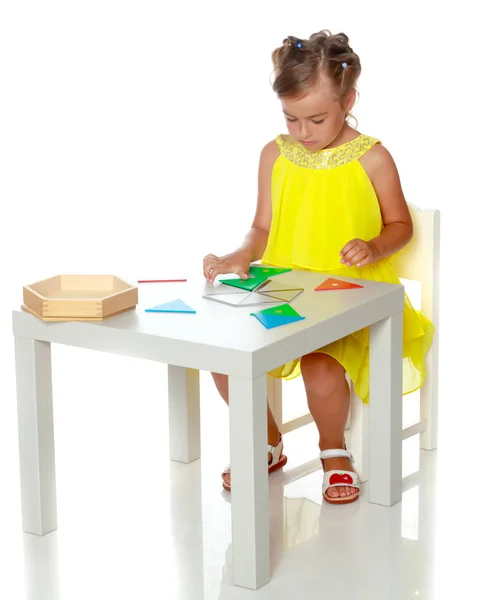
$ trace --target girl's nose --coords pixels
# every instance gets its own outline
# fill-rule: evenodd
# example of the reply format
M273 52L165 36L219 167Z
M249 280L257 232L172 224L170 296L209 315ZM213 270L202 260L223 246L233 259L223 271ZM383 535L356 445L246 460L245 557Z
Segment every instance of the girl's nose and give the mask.
M300 125L300 136L303 141L307 141L310 136L311 138L311 133L307 125Z

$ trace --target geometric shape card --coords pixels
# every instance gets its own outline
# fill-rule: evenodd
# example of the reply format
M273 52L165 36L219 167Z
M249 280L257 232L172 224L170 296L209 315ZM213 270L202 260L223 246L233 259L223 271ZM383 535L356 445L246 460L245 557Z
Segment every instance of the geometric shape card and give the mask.
M295 288L283 282L267 279L258 285L256 282L254 291L249 292L243 289L235 288L236 282L241 282L240 285L247 282L238 279L230 280L231 285L221 285L209 293L204 294L203 297L225 303L234 306L247 306L275 304L287 302L291 301L305 290L302 288ZM230 291L227 294L228 287Z
M289 272L293 269L285 268L281 268L256 266L252 266L250 269L249 274L255 277L260 277L265 274L268 278L283 273Z
M352 289L363 288L362 285L352 283L337 279L333 278L328 278L321 284L315 288L315 291L327 291L344 289Z
M241 279L224 279L218 280L222 283L226 285L239 288L248 291L252 291L268 279L268 275L263 275L265 276L252 277L245 280Z
M280 315L274 314L269 314L262 311L253 314L263 325L265 328L270 329L289 324L295 322L300 321L305 319L305 317L299 316Z
M229 295L234 294L244 294L250 291L239 288L234 287L227 285L221 284L215 287L207 286L213 291L207 292L207 295L218 295L225 294Z
M273 298L267 295L259 294L255 291L248 293L248 296L237 306L251 306L266 305L266 306L274 304L278 304L283 301L276 298Z
M289 304L284 304L279 306L266 309L258 312L268 315L295 317L302 316Z
M256 291L261 295L266 296L277 299L279 301L287 302L291 302L305 290L299 289L297 290L284 290L272 292Z
M204 298L212 300L233 306L237 306L250 295L250 292L244 291L246 292L239 291L236 293L230 293L228 294L224 293L214 294L216 293L208 294L204 294Z
M150 312L173 313L196 313L196 311L179 299L144 310L146 312Z
M221 293L204 294L203 298L216 301L222 303L233 306L247 306L266 305L277 304L284 301L254 292L241 292L239 289L238 292L229 294Z
M263 280L259 288L255 289L255 291L260 292L267 292L287 290L296 289L302 289L297 286L293 286L289 283L276 278L270 279Z

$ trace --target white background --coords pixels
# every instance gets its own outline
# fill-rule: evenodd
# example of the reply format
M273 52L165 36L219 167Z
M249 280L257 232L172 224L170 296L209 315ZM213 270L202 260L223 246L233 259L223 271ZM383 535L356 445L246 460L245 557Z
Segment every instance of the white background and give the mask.
M22 286L59 273L111 273L133 282L140 278L181 277L201 269L202 257L209 252L220 254L234 249L248 230L255 208L258 156L264 144L286 129L278 102L270 88L271 52L288 34L305 37L322 28L346 32L364 67L359 83L360 101L354 110L361 132L380 138L397 162L407 200L420 206L440 208L442 215L440 422L439 475L447 483L437 507L449 516L438 533L445 586L449 565L467 573L468 558L457 553L478 524L472 495L477 488L476 457L470 454L477 436L477 295L477 165L477 40L467 2L292 2L175 2L87 0L82 1L3 2L0 11L0 328L2 391L0 397L0 483L0 526L19 527L18 463L11 310L20 306ZM55 411L64 419L56 424L57 448L86 449L89 436L108 449L109 441L103 434L117 408L136 418L129 400L154 399L164 381L164 367L65 348L54 348ZM91 433L77 423L91 424L78 404L99 410ZM128 435L132 447L138 446L144 435L140 422ZM61 463L56 468L67 477L71 468ZM12 552L0 541L0 556ZM463 478L474 472L475 481Z

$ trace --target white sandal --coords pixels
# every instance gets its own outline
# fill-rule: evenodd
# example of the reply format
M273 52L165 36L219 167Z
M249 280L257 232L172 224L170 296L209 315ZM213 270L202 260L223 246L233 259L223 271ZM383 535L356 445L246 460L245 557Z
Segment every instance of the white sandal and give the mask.
M350 452L343 449L333 449L321 451L320 456L323 466L324 473L322 491L324 499L331 504L345 504L354 502L359 498L360 492L360 481L358 476L354 471L334 470L325 472L323 460L331 458L344 457L349 459L353 464L354 460ZM346 497L342 497L332 498L325 493L331 487L353 487L358 488L357 492Z
M283 467L287 462L287 457L282 453L283 447L282 435L280 433L280 438L278 443L276 446L268 445L268 451L272 456L272 458L268 464L268 473L271 473ZM225 479L225 475L230 474L230 464L224 470L222 474L223 482L223 486L226 491L231 491L231 485Z

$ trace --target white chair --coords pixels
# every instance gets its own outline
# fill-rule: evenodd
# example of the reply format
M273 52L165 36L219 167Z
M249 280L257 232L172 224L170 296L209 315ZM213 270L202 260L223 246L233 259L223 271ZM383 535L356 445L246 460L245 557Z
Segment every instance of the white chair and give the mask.
M440 235L440 214L438 210L422 209L410 204L409 206L414 226L414 235L412 241L393 258L400 279L421 282L421 311L436 327L432 346L426 357L426 377L420 392L420 421L414 425L403 430L403 440L420 433L420 448L428 450L436 449L437 442L439 314L439 257ZM349 423L351 430L351 438L349 447L355 458L355 468L363 481L368 481L369 471L368 451L369 445L369 413L368 408L355 393L350 381L351 392L351 409ZM282 380L268 377L268 400L273 414L282 433L287 433L314 421L309 413L287 422L283 422L282 397Z

